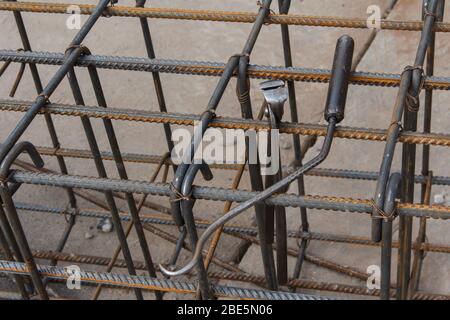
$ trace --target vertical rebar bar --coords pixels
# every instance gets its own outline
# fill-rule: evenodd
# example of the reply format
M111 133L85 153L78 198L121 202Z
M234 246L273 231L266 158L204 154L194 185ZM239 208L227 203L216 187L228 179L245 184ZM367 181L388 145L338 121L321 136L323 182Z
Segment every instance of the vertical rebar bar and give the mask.
M293 66L291 45L288 25L281 24L281 31L285 64L286 67L291 67ZM297 107L295 83L292 80L287 82L288 87L289 101L291 117L291 121L295 123L299 122ZM299 248L299 252L294 269L293 278L296 279L300 277L308 242L306 239L302 239ZM303 164L303 154L301 148L300 135L293 135L293 139L295 162L295 166L301 167ZM309 232L309 226L306 208L300 208L300 217L301 225L300 227L302 232ZM292 0L278 0L280 14L288 14ZM297 181L298 194L301 196L305 195L305 190L304 177L300 176Z
M269 226L266 209L267 205L262 202L255 205L255 214L257 225L259 232L261 256L268 289L273 290L277 290L278 286L274 257L272 247L273 241L273 237L269 237L273 228L273 223ZM247 70L249 62L249 56L243 55L239 60L238 69L237 90L236 90L241 107L241 114L244 119L253 119L253 115L250 96L250 85ZM256 163L249 161L248 168L252 190L262 192L264 188L261 172L261 167L257 156ZM246 158L250 159L250 149L249 136L246 139ZM261 120L268 105L264 102L257 119Z
M139 20L140 22L145 44L147 53L147 56L151 59L155 59L156 56L151 35L150 30L149 24L146 18L140 18ZM160 111L163 112L167 112L167 108L159 72L152 72L155 90L156 93ZM163 124L167 144L169 153L171 152L174 146L172 139L172 133L171 128L169 124ZM136 0L136 7L144 7L146 0ZM172 168L176 171L176 165Z
M43 282L38 270L33 256L30 248L24 231L19 218L10 193L8 187L6 183L2 183L0 187L0 196L2 200L9 223L12 229L19 248L24 261L27 266L28 270L34 286L37 292L42 300L48 300L49 298L48 294L46 290ZM4 211L2 207L0 211ZM0 213L2 215L4 213Z
M419 105L419 97L423 84L424 78L424 73L422 67L425 61L426 54L432 37L434 25L436 18L437 0L424 0L424 9L426 13L424 15L424 27L421 36L412 73L412 82L408 94L407 108L404 111L404 130L413 132L417 131L417 124ZM399 240L400 242L397 281L398 288L397 295L398 299L407 299L410 279L411 259L412 237L413 217L400 216L399 229ZM414 203L414 189L415 185L414 180L416 164L416 144L403 144L402 171L403 185L402 190L403 194L402 201L405 203Z
M387 187L383 211L383 216L378 217L382 222L382 236L381 259L381 270L380 293L381 300L390 300L391 278L391 268L392 246L392 236L393 222L396 216L395 207L397 198L400 194L402 176L398 173L391 174L391 176Z
M130 275L136 275L136 271L133 263L131 254L121 222L117 206L111 191L105 191L104 194L110 210L113 224L120 244L121 244L123 255L127 263L127 268ZM99 177L107 178L107 174L101 156L98 144L89 118L85 116L80 116L85 134L89 144L96 168ZM76 104L80 105L84 105L84 101L74 69L70 68L67 74L74 99ZM143 298L141 290L137 289L133 289L138 300L142 300Z
M125 193L126 200L133 222L138 239L149 275L156 278L156 272L154 268L153 260L150 251L144 232L134 197L131 193ZM128 180L128 176L113 126L111 119L103 119L105 129L110 146L120 179L124 180ZM107 104L96 67L91 65L88 70L97 101L99 106L107 108ZM155 292L156 297L158 300L162 299L162 292Z

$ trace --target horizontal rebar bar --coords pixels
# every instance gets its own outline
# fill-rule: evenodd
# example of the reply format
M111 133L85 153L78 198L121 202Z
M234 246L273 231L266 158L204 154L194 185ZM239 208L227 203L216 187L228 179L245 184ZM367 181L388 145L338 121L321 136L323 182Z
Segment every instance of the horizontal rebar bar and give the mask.
M85 67L92 65L100 69L129 70L129 71L154 72L191 75L214 76L221 76L225 67L224 63L197 61L174 60L160 59L153 59L134 57L102 56L98 55L86 55L78 58L75 66ZM282 67L270 66L248 65L248 77L260 79L276 79L288 81L295 81L325 83L328 82L331 76L331 71L326 69L317 69L293 67ZM64 54L51 52L35 52L11 50L0 50L0 61L8 61L20 63L30 63L52 65L61 65L64 61ZM358 71L351 74L350 83L356 85L388 87L398 87L400 83L400 74L393 74L369 72L362 72ZM436 77L434 76L425 78L424 88L428 89L443 90L450 90L450 77Z
M90 283L103 284L120 287L133 288L138 288L143 290L173 292L184 294L196 292L197 288L196 284L189 282L185 282L166 279L159 279L146 276L134 276L123 274L108 273L80 271L81 283ZM328 300L327 298L312 295L298 294L276 291L278 292L263 290L238 288L211 284L211 289L216 297L233 297L245 299L285 300ZM39 273L43 276L53 279L68 279L72 275L63 267L57 267L42 265L38 265ZM0 260L0 272L12 274L29 274L25 263L12 262Z
M113 6L105 10L105 15L109 16L132 17L166 19L210 21L214 21L242 23L254 23L258 14L250 12L232 12L212 10L201 10L170 8L141 8L122 6ZM288 15L271 13L265 20L265 24L282 24L304 26L331 27L368 29L367 18L324 17L322 16ZM80 9L80 14L89 15L93 12L94 6L86 4L76 4L36 3L10 2L0 1L0 10L17 11L41 13L56 13L63 14L72 13L67 8L72 5L77 5ZM423 21L404 21L380 20L380 29L387 30L421 31L423 27ZM446 23L436 22L435 31L440 32L450 32L450 24Z
M49 104L39 112L58 115L73 116L85 116L95 118L128 121L137 121L151 123L180 125L193 126L199 119L199 115L174 113L166 113L138 110L109 108L107 109L96 106L84 106L57 104ZM210 122L211 127L227 129L255 130L257 131L270 130L269 124L265 121L236 118L217 117ZM346 127L337 127L335 131L335 137L339 138L350 139L374 141L382 142L386 140L386 130L378 129ZM450 134L431 133L402 132L399 136L399 142L410 144L418 144L444 146L450 146ZM282 122L279 127L280 133L320 136L326 136L326 126L317 124L306 124ZM30 102L5 100L0 100L0 110L4 110L26 112L30 107Z
M170 197L172 192L169 184L151 183L140 181L96 178L91 177L38 173L17 170L13 170L9 177L11 182L59 187L74 187L94 190L144 194L149 194ZM299 196L292 194L284 194L282 195L275 195L264 201L269 205L289 207L303 207L315 209L346 212L365 213L372 213L372 200L367 200L321 196ZM255 192L207 187L194 187L192 195L197 199L217 201L245 202L259 193ZM426 217L445 220L450 219L450 207L442 206L430 206L415 204L403 204L401 203L397 205L397 210L400 215L422 217Z
M346 179L359 180L376 181L379 173L377 172L339 169L331 168L315 168L305 174L305 175L309 176L329 178ZM92 155L89 150L65 148L56 149L51 147L45 147L40 146L35 147L42 156L57 156L59 155L70 158L91 159ZM122 153L123 159L125 162L152 164L157 164L161 161L162 156L157 155L130 153ZM240 165L238 164L209 164L211 169L230 170L238 170ZM432 185L450 186L450 177L438 176L433 176ZM113 157L112 153L107 151L102 151L101 154L103 160L113 161ZM419 175L415 177L415 182L418 184L422 184L426 183L426 177ZM173 163L169 158L164 164L172 165ZM283 171L288 170L290 167L283 166Z
M340 169L320 168L316 168L307 173L306 175L319 177L336 178L357 180L361 180L376 181L378 177L379 173L377 172L364 171L350 170ZM450 177L436 176L432 178L432 185L439 185L446 186L450 185ZM416 176L414 181L418 184L425 184L427 178L423 176Z
M305 232L289 230L288 237L292 238L331 242L365 246L380 247L381 243L375 242L368 238L362 237L349 236L311 232ZM60 215L70 214L66 208L55 208L42 205L26 203L16 202L16 209L31 212L44 213ZM141 214L141 221L146 224L154 224L172 226L176 225L170 217L157 214ZM258 232L256 228L234 225L228 225L224 227L224 232L230 235L240 235L257 236ZM111 216L108 211L98 211L81 209L76 212L78 216L90 218L107 218ZM421 244L421 250L429 252L442 253L450 253L450 246L428 243ZM211 223L210 221L200 220L196 220L196 227L202 229L206 229ZM131 217L127 213L122 213L120 217L122 221L130 221ZM393 241L393 248L398 248L398 243Z
M376 297L380 295L379 289L370 290L365 287L359 286L325 282L320 282L302 279L292 279L288 282L288 286L298 288L310 290L325 291L365 296L372 296ZM77 255L69 253L40 250L34 250L33 255L36 259L54 260L82 264L86 264L107 266L111 262L111 258L88 255ZM208 271L208 276L214 279L221 280L226 280L251 283L261 285L265 285L265 278L261 276L249 274L226 271ZM412 298L412 300L449 300L449 296L425 292L417 292ZM146 268L142 261L133 261L136 269L142 270ZM125 268L125 261L119 259L114 263L114 267ZM395 296L394 290L391 297ZM155 264L156 270L159 266Z

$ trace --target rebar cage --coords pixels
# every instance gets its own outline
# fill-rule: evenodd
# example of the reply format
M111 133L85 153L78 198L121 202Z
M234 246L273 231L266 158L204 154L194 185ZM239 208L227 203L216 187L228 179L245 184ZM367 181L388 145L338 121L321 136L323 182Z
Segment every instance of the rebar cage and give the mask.
M147 297L162 299L168 292L203 299L228 297L243 299L326 299L332 297L379 297L383 299L449 299L449 294L418 290L426 253L450 254L449 245L428 242L427 221L450 219L450 207L431 203L432 187L450 186L450 177L433 175L430 147L450 147L450 134L431 132L433 91L450 89L450 78L434 76L436 34L450 32L450 24L444 22L445 0L423 0L421 21L392 20L389 15L400 1L385 1L378 29L370 30L367 18L309 16L290 13L291 0L253 2L254 12L227 11L156 7L149 1L137 0L135 5L126 6L113 0L99 0L97 4L48 3L0 1L0 10L13 15L15 26L10 29L20 37L22 47L0 49L0 77L19 71L10 91L11 98L21 86L22 76L29 70L37 95L34 101L0 99L0 108L6 123L13 123L10 132L2 137L0 151L0 213L1 273L7 275L4 279L13 283L20 298L54 298L48 289L51 283L68 282L75 274L66 265L83 265L77 272L82 285L90 288L94 300L100 296L102 289L128 289L138 300ZM387 113L379 113L387 125L384 129L360 128L360 124L347 121L332 132L323 123L299 121L299 83L329 83L334 70L294 66L296 54L291 48L290 31L296 28L307 34L314 29L367 30L370 34L355 56L349 78L350 89L363 90L361 86L379 87L396 92L395 100L377 100L388 107ZM173 163L169 153L173 149L172 132L173 127L191 128L199 121L203 135L208 128L268 131L275 129L262 113L253 117L252 104L262 104L261 111L271 109L259 93L250 94L256 80L284 80L287 88L290 120L277 122L277 130L291 138L295 159L292 165L282 167L277 178L263 180L259 164L205 164ZM149 27L155 19L242 23L251 25L244 46L236 45L228 62L157 59ZM378 157L370 161L377 164L379 171L361 171L353 169L302 168L308 149L324 136L351 144L366 140L381 147ZM63 52L33 52L24 17L28 13L72 14L74 5L86 19ZM95 55L96 48L83 46L85 39L102 19L123 19L132 18L120 22L139 21L146 51L146 57ZM377 37L396 31L420 34L413 62L396 74L355 70ZM108 107L104 86L106 70L112 70L108 75L129 71L151 78L159 111L148 108ZM117 247L108 257L66 251L78 222L93 218L111 219ZM171 112L170 95L179 93L164 91L164 74L189 75L189 82L206 75L214 82L209 102L190 108L192 114ZM381 273L379 288L366 287L369 276L365 271L311 254L311 245L330 243L346 246L345 254L362 247L372 248ZM313 231L308 220L319 210L341 217L340 213L353 213L372 229L367 237ZM34 227L45 231L46 226L22 222L31 214L39 221L39 212L51 217L64 217L64 230L50 250L42 250L29 238ZM271 34L281 29L281 46L273 43L272 50L282 52L285 67L251 64L250 59L261 31L268 28ZM360 182L374 197L361 199L324 194L319 187L320 196L307 195L310 181L320 180L322 185L340 183L345 179ZM166 153L120 152L126 132L135 134L142 143L160 136L166 139ZM341 284L308 279L303 273L305 260L316 268L327 269L365 284ZM82 123L74 134L87 141L87 149L73 148L60 143L69 130L54 124L65 117ZM254 221L226 223L207 209L212 202L220 205L224 216L252 208L246 215L254 217ZM64 191L64 205L57 207L33 197L34 190L50 186L53 194ZM235 83L234 115L240 109L242 116L224 116L219 105L227 89ZM238 266L251 245L260 249L253 263L261 267L262 274L255 274ZM220 240L224 238L239 244L233 263L217 256ZM67 79L73 104L51 102L53 93ZM70 161L81 161L95 169L95 175L77 175L70 172ZM173 270L182 265L181 252L188 258L195 252L193 266L186 278ZM285 208L300 208L288 211L300 225L298 231L287 227ZM396 284L391 280L392 250L398 251ZM147 138L134 129L138 124L159 132ZM96 105L86 105L83 92L88 86ZM338 158L347 156L339 145L331 149L331 156ZM54 68L45 86L40 73L43 68ZM149 236L172 244L161 250L157 241L148 241ZM35 122L44 120L50 139ZM163 251L164 260L155 261L154 250ZM250 191L239 187L241 180L248 179ZM417 239L413 241L413 221L418 222ZM202 248L207 233L213 236L207 248ZM132 248L128 237L132 232L138 251ZM402 159L397 173L394 151ZM7 119L12 112L20 117L14 123ZM153 171L149 179L143 176L150 165ZM33 162L17 158L26 152ZM198 203L208 213L199 217ZM191 94L195 96L200 87L192 84ZM1 86L9 89L10 83L0 78ZM35 141L50 141L44 146L35 146ZM398 241L393 241L393 235L398 223ZM415 162L418 156L422 157L420 170ZM285 187L295 180L297 189ZM296 263L288 269L288 256ZM139 178L130 179L126 169ZM273 187L284 181L281 191Z

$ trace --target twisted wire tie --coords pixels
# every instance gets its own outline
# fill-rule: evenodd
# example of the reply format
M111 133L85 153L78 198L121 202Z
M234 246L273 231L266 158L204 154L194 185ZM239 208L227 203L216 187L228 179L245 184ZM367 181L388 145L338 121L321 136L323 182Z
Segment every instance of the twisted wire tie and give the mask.
M240 93L238 89L237 91L238 99L240 104L242 105L247 104L250 102L250 91L248 90L244 91L246 92Z
M424 18L428 17L429 16L434 17L436 20L438 17L439 16L435 13L429 10L427 9L429 8L425 8L424 13Z
M407 92L406 97L406 106L408 111L411 112L416 113L419 111L420 107L420 101L419 97L420 93L425 85L426 77L424 70L422 66L417 66L413 67L411 66L407 66L403 72L402 76L404 72L418 70L421 72L421 81L419 86L417 95L415 96L413 95L409 92Z
M247 53L235 53L237 54L233 54L231 57L230 55L230 59L234 58L249 57L251 56Z
M236 92L238 99L239 103L242 105L246 104L250 102L250 81L248 77L246 79L247 85L247 89L246 91L241 93L238 88L237 86L236 88ZM243 53L241 54L237 54L232 56L238 56L242 59L243 57L247 57L251 56L247 53ZM247 69L249 64L250 63L247 63Z
M269 11L268 16L267 14L266 18L273 14L275 15L276 14L275 11L270 8L270 5L265 5L259 0L258 0L256 4L257 4L257 6L261 9L265 9ZM266 26L272 24L269 22L264 22L264 26L265 24Z
M69 210L70 206L70 203L68 203L64 209L62 213L67 224L68 222L69 224L69 216L74 216L74 217L78 216L80 212L79 208L70 208L73 210Z
M79 45L71 45L67 47L64 53L64 55L67 55L69 51L70 50L71 50L79 48L82 50L82 54L90 54L90 52L88 48L82 44L77 44Z
M58 157L58 152L60 151L61 147L59 143L58 142L58 146L57 144L53 149L51 153L51 155L56 157L57 155Z
M298 249L301 249L301 243L306 240L306 243L305 248L308 248L310 243L312 239L310 238L304 239L306 238L301 237L297 237L296 240L296 244ZM302 229L302 226L300 226L299 229L298 233L299 235L305 233L305 232L301 230L300 229ZM306 233L310 233L308 232L310 231L306 232Z
M49 96L45 94L43 92L39 94L38 97L38 98L40 97L44 98L45 102L45 103L49 103L50 102L49 100Z
M376 205L375 201L372 199L370 202L370 204L374 210L378 213L378 216L372 216L372 219L377 220L384 220L385 222L389 222L394 221L397 216L398 216L398 212L396 208L394 208L390 214L386 213L386 212Z
M388 128L388 130L386 131L388 131L394 126L398 126L399 128L400 133L404 131L403 125L402 125L401 121L396 121L392 122Z
M112 17L112 16L109 12L108 14L108 9L110 8L114 8L115 4L119 1L117 0L111 0L110 3L110 5L106 7L103 13L102 14L103 17L108 18Z
M211 114L212 119L216 118L217 116L216 111L213 109L207 109L209 110L205 110L200 116L201 119L205 114L209 113L210 114Z
M174 199L170 199L170 202L174 203L184 201L189 201L193 199L192 196L192 190L188 195L184 195L172 184L174 183L170 183L170 189L176 196L176 198Z

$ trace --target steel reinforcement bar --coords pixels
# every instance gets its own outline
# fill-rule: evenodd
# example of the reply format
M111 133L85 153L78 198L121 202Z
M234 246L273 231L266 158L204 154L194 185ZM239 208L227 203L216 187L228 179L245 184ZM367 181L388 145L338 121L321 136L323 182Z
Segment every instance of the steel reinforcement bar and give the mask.
M214 76L221 76L225 68L225 64L213 62L158 59L160 58L153 59L134 57L102 56L97 55L87 55L78 57L74 65L81 67L85 67L92 65L100 69L128 70L129 71L154 72L191 75ZM289 81L311 82L324 83L328 82L331 76L331 71L326 69L316 69L308 68L249 65L248 70L248 76L252 78L261 79L275 79ZM64 62L64 54L51 52L39 52L8 50L2 49L0 52L0 60L5 62L30 63L52 65L62 65ZM398 87L400 83L400 74L394 74L358 71L351 74L350 79L351 84L358 85L388 87ZM430 76L425 79L424 88L428 89L443 90L450 90L450 77L442 77ZM236 76L236 72L233 72L233 76Z
M234 12L211 10L201 10L170 8L148 8L121 6L114 6L106 9L104 16L132 17L162 19L189 20L226 22L243 23L255 23L257 14L250 12ZM281 14L271 13L265 20L265 24L275 24L326 27L368 29L367 18L326 17L324 16L309 16L289 14ZM91 15L96 6L87 4L56 4L58 3L16 2L0 1L0 10L7 11L16 11L42 13L47 13L70 14L67 7L76 5L80 8L80 14ZM380 20L380 29L387 30L421 31L423 27L423 21L408 21ZM450 23L436 23L435 32L450 32Z
M378 176L378 172L326 168L315 168L305 174L305 175L310 176L328 178L345 179L369 181L376 181ZM44 156L58 156L58 155L70 158L87 159L92 159L92 155L89 150L66 148L61 148L57 149L50 147L37 146L36 148L39 153ZM123 159L126 162L145 164L157 164L161 162L164 156L156 155L132 153L122 153ZM432 176L432 185L450 186L450 177L440 176ZM238 170L240 165L238 164L210 164L210 169L231 170ZM108 151L102 151L101 154L103 160L113 161L113 157L112 153ZM418 175L415 178L415 183L420 184L425 184L427 181L427 177ZM173 165L173 162L167 158L164 164L169 165ZM27 170L34 171L30 165L25 168ZM290 168L288 167L283 167L284 171ZM25 164L25 162L16 162L19 164ZM244 170L248 170L246 167Z
M170 197L172 191L171 190L170 184L152 183L141 181L111 179L42 173L36 173L25 171L13 170L8 178L12 182L23 184L43 185L63 188L72 187L93 190L143 194L147 194ZM348 212L363 213L369 214L373 211L373 206L370 200L344 198L321 196L299 196L292 194L273 195L265 201L268 205L290 207L303 207L314 209ZM216 201L230 201L239 203L253 198L259 192L226 189L222 188L202 187L194 187L192 195L197 199ZM431 206L415 204L408 204L398 203L397 210L400 215L420 217L426 217L445 220L450 219L450 207L442 206Z
M137 288L142 290L172 292L183 294L195 293L197 289L196 284L189 282L176 281L168 279L159 279L146 276L136 276L113 273L80 271L80 283L92 283L127 288ZM263 290L239 288L211 284L211 289L216 296L221 297L239 298L243 299L284 300L330 300L326 298L312 295L288 293L289 292L278 292ZM68 279L71 275L65 268L43 265L38 265L38 270L41 275L53 279ZM0 260L0 272L14 274L20 274L27 275L29 271L24 263L5 261Z
M332 292L349 294L361 296L367 296L378 297L381 291L375 289L371 290L361 286L324 282L320 282L302 279L291 279L288 283L288 287L293 287L301 289ZM100 266L106 266L111 264L111 259L103 257L87 255L77 255L68 253L39 250L35 250L32 255L38 259L51 260ZM208 277L219 280L226 280L257 284L258 285L264 285L265 281L264 277L256 275L226 271L208 271ZM417 292L410 298L413 300L449 300L450 296L425 292ZM136 269L144 270L146 265L141 261L133 261ZM118 268L125 268L126 265L124 260L116 260L113 265ZM390 297L395 297L395 293L392 289ZM159 266L155 264L156 270Z
M96 106L88 106L53 104L48 104L38 112L58 115L73 116L85 116L95 118L128 121L137 121L151 123L180 125L193 126L200 116L191 114L167 113L138 110L107 108L107 109ZM210 126L219 128L264 131L270 130L270 126L266 121L235 118L217 117L210 121ZM387 131L382 129L377 129L346 127L337 127L335 133L335 137L339 138L374 141L386 141ZM418 144L444 146L450 146L450 135L438 133L424 133L410 132L404 131L399 136L399 142L410 144ZM326 126L317 124L306 124L284 122L280 124L280 133L319 136L325 136L326 132ZM30 108L31 102L4 100L0 100L0 110L27 112Z
M307 232L288 230L287 234L289 238L301 239L357 245L376 247L380 247L381 243L376 242L364 237L347 236L312 232ZM16 209L32 213L42 213L58 215L75 214L82 217L93 218L97 218L101 219L110 217L110 213L106 211L93 210L85 209L81 209L76 212L67 208L57 208L36 204L16 202ZM141 222L147 224L153 224L171 226L175 226L174 222L168 215L154 214L141 214ZM258 231L254 228L237 225L228 225L224 227L224 232L230 235L236 235L257 236ZM422 243L420 249L424 251L439 253L450 253L450 246L430 243ZM204 229L210 226L211 221L201 220L196 219L196 226L200 229ZM120 219L125 222L131 221L131 218L126 212L120 213ZM399 244L393 241L393 248L398 248Z

